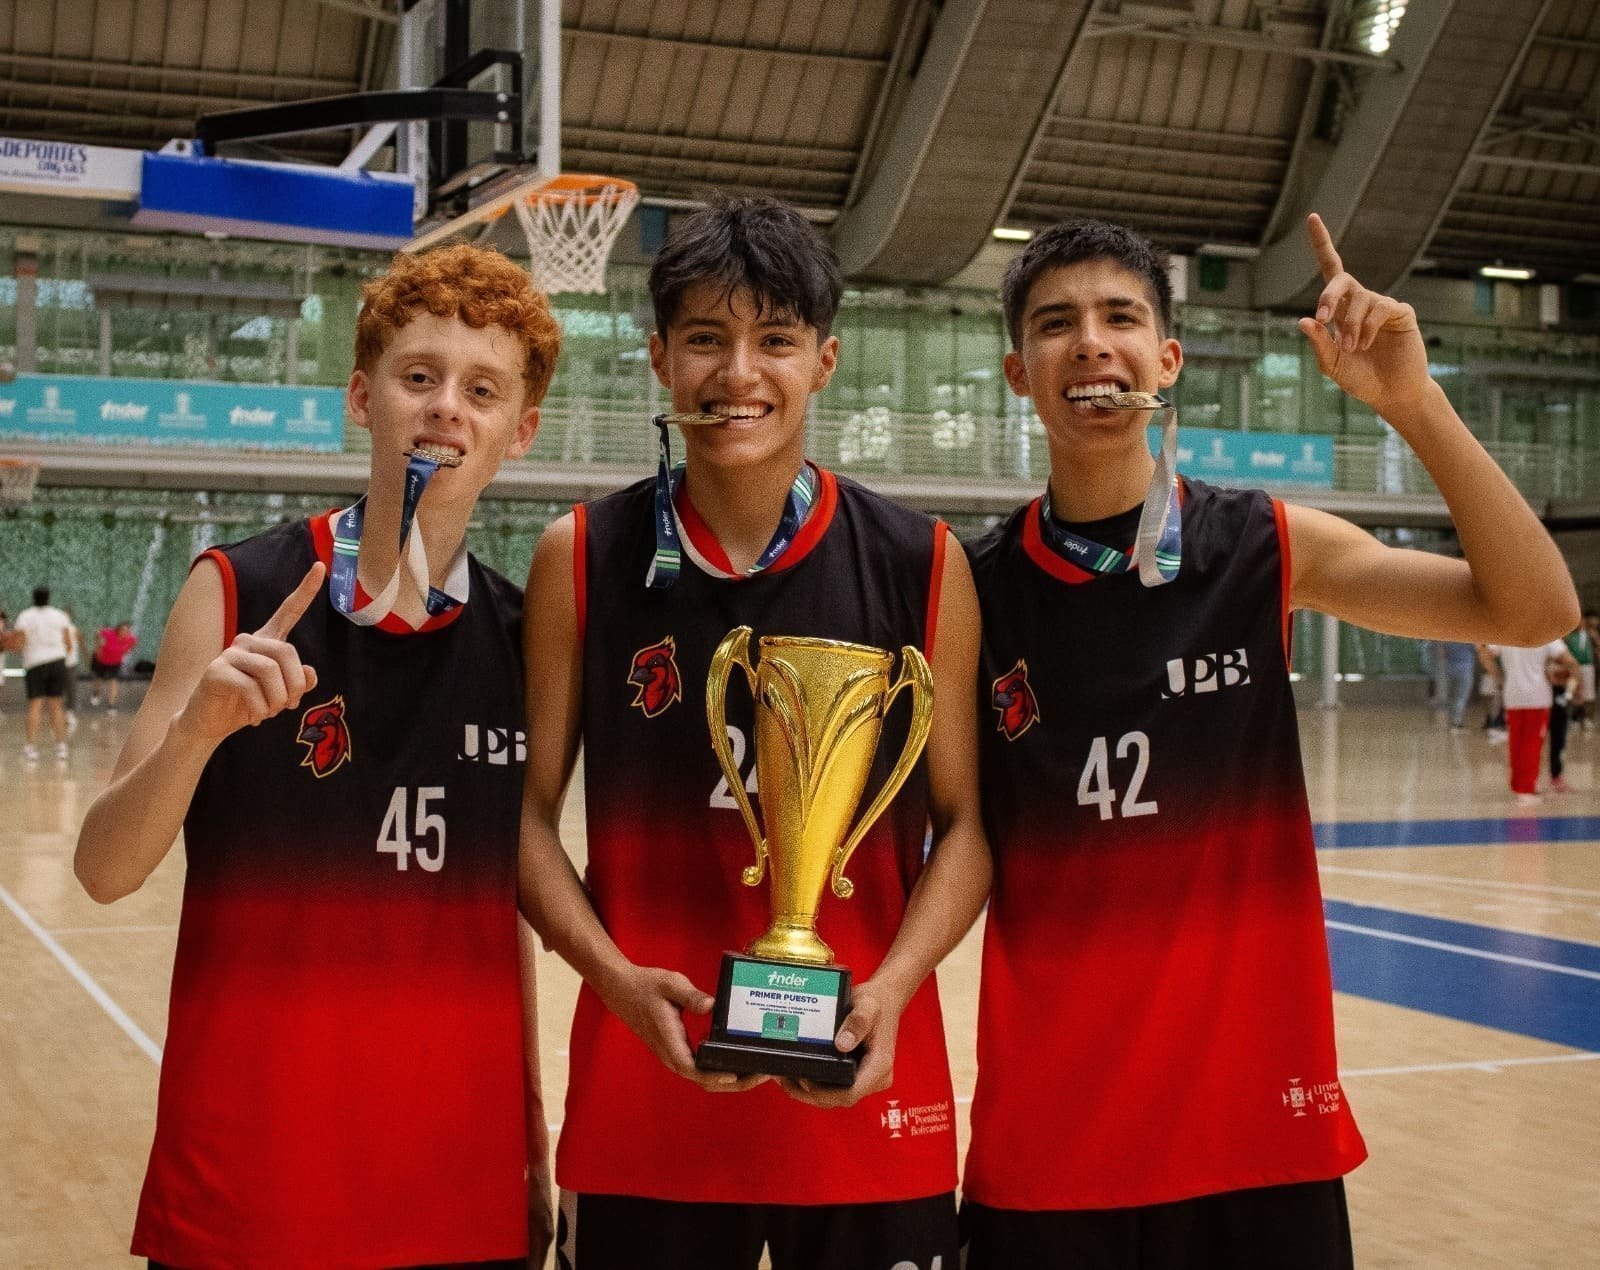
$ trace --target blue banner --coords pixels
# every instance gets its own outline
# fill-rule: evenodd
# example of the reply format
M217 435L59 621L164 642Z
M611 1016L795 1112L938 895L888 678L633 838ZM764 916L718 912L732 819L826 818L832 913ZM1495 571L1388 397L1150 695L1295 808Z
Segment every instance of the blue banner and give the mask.
M22 374L11 383L0 383L0 436L42 442L68 441L107 444L210 446L255 449L343 450L344 391L336 388Z
M1297 485L1333 488L1333 437L1327 436L1247 432L1179 426L1177 464L1179 471L1211 483L1233 486ZM1154 425L1148 430L1152 453L1159 449L1159 427Z

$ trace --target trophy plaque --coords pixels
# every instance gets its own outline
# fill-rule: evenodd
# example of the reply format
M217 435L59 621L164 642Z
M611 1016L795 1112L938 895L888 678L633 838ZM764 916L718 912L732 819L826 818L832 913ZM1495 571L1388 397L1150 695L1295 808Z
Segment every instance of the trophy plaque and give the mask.
M755 862L740 875L747 886L759 886L770 867L770 927L741 953L724 953L709 1036L695 1052L699 1069L777 1075L837 1086L852 1085L860 1050L843 1055L834 1046L835 1033L850 1010L850 974L816 933L816 921L825 883L843 900L855 889L843 872L853 852L909 776L928 738L933 702L931 671L918 649L903 647L900 674L891 684L893 653L868 646L816 638L761 637L755 666L749 660L750 627L730 631L713 654L707 679L707 715L713 748L755 846ZM725 700L733 668L743 670L755 700L753 740L761 820L757 819L728 737ZM904 749L863 815L851 824L872 768L887 711L903 688L911 692L911 721Z

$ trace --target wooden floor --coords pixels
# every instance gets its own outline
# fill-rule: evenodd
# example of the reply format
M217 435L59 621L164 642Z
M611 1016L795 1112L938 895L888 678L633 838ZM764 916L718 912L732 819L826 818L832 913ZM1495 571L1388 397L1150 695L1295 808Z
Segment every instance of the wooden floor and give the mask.
M1573 793L1549 796L1532 816L1512 816L1503 756L1477 729L1453 734L1423 710L1360 710L1306 713L1301 725L1315 820L1322 822L1402 822L1320 852L1336 969L1339 1034L1343 1078L1373 1156L1348 1182L1358 1262L1363 1267L1576 1267L1600 1263L1600 1045L1590 1041L1600 1016L1600 735L1573 737L1568 760ZM13 687L0 723L0 1175L0 1266L60 1267L122 1266L151 1134L183 866L177 850L139 893L107 909L93 905L75 885L69 861L83 810L106 778L129 720L86 711L68 762L21 763L21 722ZM975 930L940 972L963 1124L974 1075L973 1039L980 930ZM566 1082L566 1030L576 989L573 975L548 956L540 979L547 1108L558 1121ZM1446 990L1428 958L1511 979L1478 992ZM568 807L569 843L581 851L581 791Z

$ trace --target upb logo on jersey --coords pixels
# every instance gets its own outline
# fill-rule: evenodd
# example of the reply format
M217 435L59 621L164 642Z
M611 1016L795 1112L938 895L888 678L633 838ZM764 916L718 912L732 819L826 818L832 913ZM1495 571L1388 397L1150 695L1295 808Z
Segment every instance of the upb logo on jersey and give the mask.
M1162 699L1172 699L1189 695L1215 692L1225 688L1249 684L1250 678L1246 649L1239 648L1218 653L1205 654L1188 659L1176 658L1166 662L1166 686L1161 693Z
M522 764L526 759L526 732L521 730L484 726L469 723L464 725L463 745L458 757L459 761L482 762L494 766L504 766L513 763Z
M308 748L299 766L311 768L318 779L331 775L352 757L351 743L345 715L345 703L341 694L304 712L296 741Z
M627 682L636 688L635 699L631 704L640 708L648 719L656 717L682 697L681 680L675 658L675 638L669 635L655 644L641 649L633 655Z
M1028 679L1028 668L1024 659L1019 659L1012 669L995 680L992 687L992 706L998 712L997 730L1004 733L1008 741L1015 741L1040 719L1039 706Z

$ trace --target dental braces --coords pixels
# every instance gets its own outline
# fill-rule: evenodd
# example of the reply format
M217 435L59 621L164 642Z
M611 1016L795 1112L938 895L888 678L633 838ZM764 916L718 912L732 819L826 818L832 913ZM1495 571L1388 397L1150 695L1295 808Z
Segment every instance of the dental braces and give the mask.
M440 467L456 468L462 465L464 455L455 454L426 445L418 445L404 452L408 458L417 457L423 458Z

